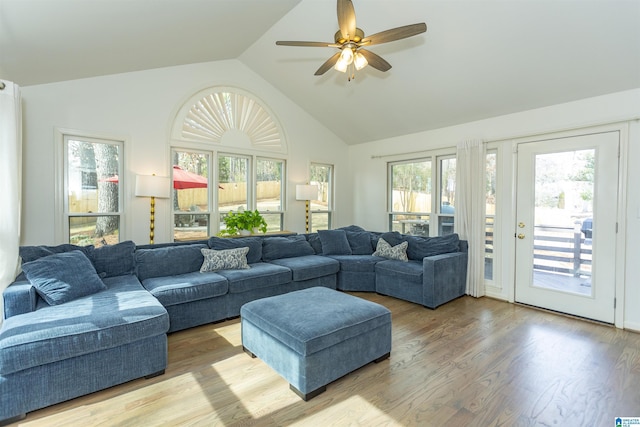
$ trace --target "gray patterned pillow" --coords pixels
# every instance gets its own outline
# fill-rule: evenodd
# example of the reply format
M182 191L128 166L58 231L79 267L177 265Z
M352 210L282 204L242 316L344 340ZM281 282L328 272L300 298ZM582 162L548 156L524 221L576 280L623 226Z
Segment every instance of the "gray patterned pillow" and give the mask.
M395 246L392 246L386 241L382 238L380 238L377 243L376 250L373 254L373 256L378 256L401 261L407 262L408 258L406 252L409 242L405 241Z
M242 247L238 248L222 250L218 250L202 248L201 252L204 257L204 261L200 269L200 273L231 269L249 269L250 267L247 262L247 254L249 251L249 247Z

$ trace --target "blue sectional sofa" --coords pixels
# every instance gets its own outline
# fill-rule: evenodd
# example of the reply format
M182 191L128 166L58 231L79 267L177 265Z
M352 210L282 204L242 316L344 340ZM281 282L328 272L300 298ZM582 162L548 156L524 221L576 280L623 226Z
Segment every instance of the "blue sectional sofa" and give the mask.
M167 333L239 316L243 304L261 298L318 286L347 291L378 292L433 308L465 294L467 246L457 235L429 238L366 231L356 226L310 234L269 237L257 236L227 239L215 237L200 241L137 246L131 241L98 248L69 245L20 247L23 273L3 292L5 316L0 332L0 422L20 418L28 412L135 379L162 374L167 364Z

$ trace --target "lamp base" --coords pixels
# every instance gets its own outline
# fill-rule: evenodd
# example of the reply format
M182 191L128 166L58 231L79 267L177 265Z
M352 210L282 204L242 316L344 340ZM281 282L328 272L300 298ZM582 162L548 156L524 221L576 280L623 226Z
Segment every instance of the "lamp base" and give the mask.
M154 233L155 223L154 225L155 219L155 197L151 196L150 207L150 244L154 244Z
M306 233L310 233L310 202L311 201L307 200L305 202L305 227Z

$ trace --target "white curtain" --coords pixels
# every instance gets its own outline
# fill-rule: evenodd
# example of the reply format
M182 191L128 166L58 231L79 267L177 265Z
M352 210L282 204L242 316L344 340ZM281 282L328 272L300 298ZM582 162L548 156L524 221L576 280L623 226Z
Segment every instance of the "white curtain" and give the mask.
M485 228L485 209L486 153L485 144L480 140L467 140L459 143L457 147L456 181L455 228L461 239L467 240L469 245L469 253L467 281L467 294L476 297L485 296L484 275Z
M19 266L19 258L18 251L19 247L21 192L22 135L21 116L21 100L19 86L11 82L0 80L0 294L14 279ZM4 318L4 311L3 300L0 295L0 324Z

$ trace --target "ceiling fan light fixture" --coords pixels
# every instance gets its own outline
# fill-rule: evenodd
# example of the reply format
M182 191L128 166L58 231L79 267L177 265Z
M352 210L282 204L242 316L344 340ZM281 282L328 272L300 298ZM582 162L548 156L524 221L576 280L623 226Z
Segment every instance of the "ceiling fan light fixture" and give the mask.
M353 63L354 59L354 53L350 47L343 48L339 58L334 67L338 71L342 72L346 72L349 65Z
M332 68L338 71L348 74L348 79L352 80L355 76L355 72L360 70L369 65L378 71L385 72L392 68L390 64L378 55L368 49L369 46L396 41L417 35L426 32L427 28L426 23L411 24L382 31L366 37L364 31L356 26L356 18L352 0L337 0L338 31L334 34L334 43L306 41L276 41L276 45L287 46L330 47L339 49L317 69L314 75L320 76Z
M339 59L336 63L334 67L335 70L345 73L347 69L349 64L346 62Z
M368 65L368 61L367 60L362 53L358 52L356 52L354 59L354 63L355 69L359 71Z
M348 65L352 63L354 59L354 54L351 48L347 47L342 49L342 52L340 56L340 61L344 62Z

